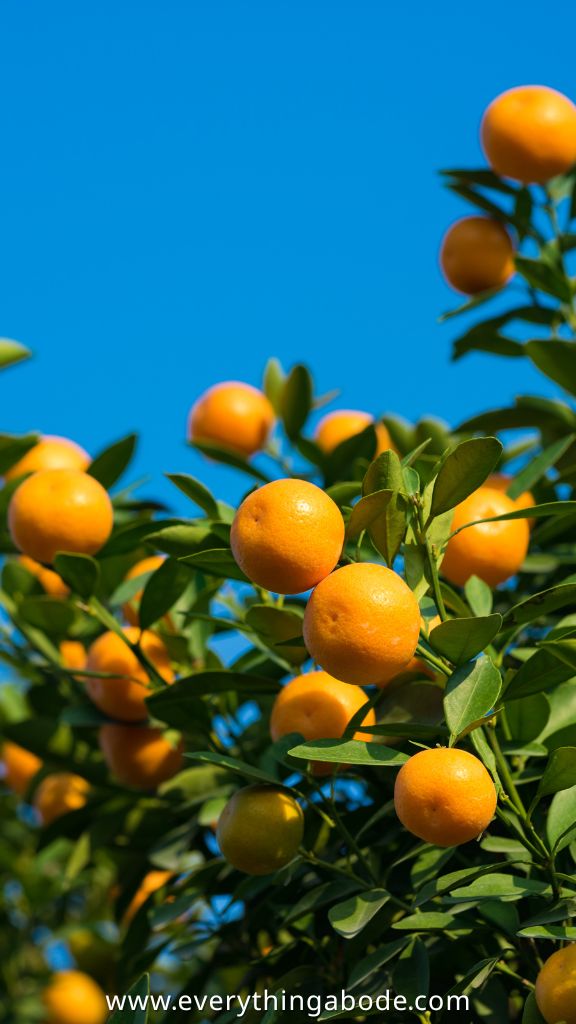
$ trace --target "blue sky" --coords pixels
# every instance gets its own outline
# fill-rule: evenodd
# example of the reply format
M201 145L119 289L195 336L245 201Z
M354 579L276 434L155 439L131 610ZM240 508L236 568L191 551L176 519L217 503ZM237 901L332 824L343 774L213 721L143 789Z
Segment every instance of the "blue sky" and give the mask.
M437 270L437 249L444 230L466 208L441 188L435 172L442 166L477 166L481 160L477 131L482 111L495 94L512 85L538 81L575 95L573 40L576 16L565 13L545 44L537 6L488 0L474 10L449 1L439 5L391 5L380 2L146 2L75 3L5 0L0 7L2 124L0 274L0 333L31 346L35 360L1 377L1 430L39 430L71 436L92 452L134 428L143 432L135 473L153 476L147 492L172 493L161 481L162 471L188 471L207 479L223 498L237 493L230 471L207 464L183 445L187 410L199 392L218 379L243 379L258 384L267 355L310 363L321 391L340 385L342 406L397 412L411 419L430 412L452 421L525 390L551 394L525 363L474 356L454 365L448 359L455 326L437 324L437 315L455 302Z

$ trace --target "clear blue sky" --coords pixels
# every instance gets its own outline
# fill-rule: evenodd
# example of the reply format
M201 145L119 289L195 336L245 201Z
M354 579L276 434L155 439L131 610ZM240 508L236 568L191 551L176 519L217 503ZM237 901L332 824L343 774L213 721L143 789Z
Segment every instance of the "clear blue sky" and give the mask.
M3 0L0 9L2 123L0 271L0 334L21 340L35 351L35 361L1 377L1 430L39 430L71 436L91 451L135 428L143 433L136 471L154 475L149 491L171 493L159 483L163 469L203 475L226 498L236 489L229 472L204 463L183 444L187 408L200 391L218 379L241 378L257 384L267 355L310 362L321 390L342 386L342 406L398 412L412 419L429 412L453 421L528 388L543 394L543 385L524 363L474 355L456 365L448 363L454 327L437 325L437 314L455 302L437 270L437 247L445 227L466 209L437 182L438 167L479 164L478 124L483 108L498 92L512 85L538 81L575 95L573 44L576 15L566 12L542 31L541 5L487 1L473 10L460 3L406 5L350 0L276 2L105 0L95 3Z

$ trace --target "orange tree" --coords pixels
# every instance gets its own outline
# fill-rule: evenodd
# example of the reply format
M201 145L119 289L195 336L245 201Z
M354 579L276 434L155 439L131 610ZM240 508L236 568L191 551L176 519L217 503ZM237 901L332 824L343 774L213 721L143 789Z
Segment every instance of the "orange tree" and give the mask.
M190 444L245 476L247 495L238 511L184 472L169 477L190 502L190 516L183 519L117 485L128 469L136 439L124 438L83 466L71 445L57 445L57 461L43 462L37 436L0 437L2 582L0 710L5 780L0 806L0 977L3 1021L98 1024L108 1016L102 993L185 997L179 1009L117 1009L111 1021L238 1020L239 1007L226 997L269 994L244 1010L245 1020L363 1019L383 1010L367 1002L389 991L405 1001L386 1006L387 1020L451 1021L459 1005L461 1020L573 1022L576 1018L573 915L576 904L576 543L575 284L569 273L576 205L576 111L554 92L520 90L489 107L482 132L491 169L445 171L447 185L473 206L474 218L446 236L440 259L449 280L470 297L449 318L498 306L496 314L472 322L453 344L456 359L473 350L529 361L562 389L555 400L523 395L510 407L479 413L451 431L435 419L408 422L347 410L328 414L313 434L309 418L323 404L304 365L285 372L275 359L266 366L262 390L223 384L200 399L190 417ZM5 341L0 356L6 365L26 353Z

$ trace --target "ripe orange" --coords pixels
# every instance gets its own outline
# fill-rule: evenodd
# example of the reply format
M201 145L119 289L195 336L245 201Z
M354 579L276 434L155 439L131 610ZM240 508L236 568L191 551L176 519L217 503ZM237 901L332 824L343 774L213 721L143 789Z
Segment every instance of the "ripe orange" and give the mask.
M271 713L270 730L273 742L290 733L300 733L306 741L342 737L350 721L367 701L366 695L360 688L343 682L322 671L316 671L297 676L288 682L276 697ZM319 762L314 764L314 774L331 774L335 765ZM368 726L376 724L375 709L369 708L361 724ZM355 738L366 741L371 739L370 734L357 732Z
M103 712L113 718L128 722L142 722L148 715L145 699L150 695L148 674L133 652L117 633L108 631L96 639L89 648L86 667L88 671L107 674L108 678L86 678L86 689L93 703ZM141 650L167 683L173 683L174 677L167 648L159 637L148 631L141 632L137 627L126 627L125 634L132 643L139 641Z
M446 233L442 242L440 254L440 265L447 281L455 290L468 295L473 295L486 290L503 287L515 272L514 249L512 241L505 227L496 220L480 216L470 216L461 219L452 225Z
M4 782L12 790L21 797L25 796L30 786L32 780L42 766L42 761L31 752L8 740L4 740L1 747L0 758L4 768Z
M123 915L122 923L125 927L130 923L137 913L142 905L148 900L151 895L166 885L172 877L172 872L168 871L154 870L147 873Z
M73 969L56 973L42 994L42 1000L46 1014L44 1020L45 1024L104 1024L108 1017L108 1009L104 993L97 983L87 974Z
M561 1022L565 1024L576 1024L576 942L558 950L547 959L540 971L536 981L535 996L538 1007L547 1024L557 1024Z
M99 742L106 762L110 770L122 784L144 790L155 789L182 769L184 744L181 740L175 747L165 736L162 730L157 728L124 725L106 724L99 729Z
M191 409L188 430L189 438L194 441L213 443L248 457L261 450L265 445L275 419L273 408L267 397L260 390L241 382L231 381L216 384L201 395Z
M264 875L272 873L290 862L295 856L302 841L304 828L304 817L301 806L287 791L268 785L255 785L237 791L224 808L218 822L217 839L223 855L228 862L238 870L251 875Z
M336 504L322 489L304 480L282 479L265 485L248 495L237 511L231 529L231 547L237 563L252 582L271 591L283 594L296 594L310 589L330 573L337 563L342 551L345 530L342 515Z
M125 579L126 581L134 579L149 573L155 572L165 561L165 556L161 555L154 555L143 559L136 563L127 573ZM139 620L138 607L142 597L143 590L139 590L123 607L123 612L126 619L132 626L139 626Z
M470 527L449 539L441 566L441 571L445 578L452 583L463 586L472 575L476 575L490 586L494 587L515 575L524 561L529 545L529 528L525 519L483 523ZM518 506L499 490L483 486L477 490L456 507L452 523L452 531L477 520L514 512Z
M12 480L29 473L50 469L72 469L83 471L87 469L91 461L90 457L86 451L74 442L66 438L54 436L44 435L35 446L31 449L14 465L5 474L5 480Z
M87 654L83 645L80 641L65 640L60 643L59 647L62 663L65 668L79 670L86 668Z
M492 474L486 481L485 486L505 493L511 482L512 478L504 474ZM536 500L531 492L527 490L523 492L516 498L512 500L517 509L523 509L530 508L536 505ZM530 528L534 525L536 519L527 519L526 521Z
M86 804L90 787L88 782L80 776L70 772L58 772L45 777L40 783L34 795L34 805L39 815L43 825L48 825L62 815L81 808Z
M40 584L48 595L57 598L65 598L69 595L70 591L68 587L57 573L49 569L32 559L24 555L20 555L17 561L33 575L36 576Z
M396 813L406 829L426 842L443 847L460 845L478 837L487 827L493 818L497 801L496 789L491 777L481 761L473 755L463 750L452 748L437 748L420 751L404 763L396 779L394 798Z
M569 98L548 86L518 86L501 94L489 105L482 120L481 141L487 160L497 174L528 184L546 182L550 179L569 170L576 161L576 108Z
M23 553L39 562L51 563L58 552L82 553L92 555L99 551L109 538L113 524L113 508L107 492L95 479L78 470L55 469L40 471L25 479L12 496L8 512L8 525L13 542Z
M365 428L374 423L374 417L365 412L352 410L338 410L327 414L318 423L315 433L315 440L319 447L327 454L334 450L340 443L362 432ZM376 422L375 427L377 439L377 445L375 457L384 451L393 447L388 430L382 422Z
M312 593L305 611L303 633L307 648L314 660L333 676L348 683L383 686L406 667L415 653L420 627L420 610L416 598L405 582L393 571L383 566L370 563L355 563L341 568L324 579Z

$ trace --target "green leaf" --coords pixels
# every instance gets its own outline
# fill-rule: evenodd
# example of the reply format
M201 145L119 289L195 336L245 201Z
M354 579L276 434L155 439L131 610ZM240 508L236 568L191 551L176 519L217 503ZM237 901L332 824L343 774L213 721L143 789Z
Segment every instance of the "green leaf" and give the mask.
M374 425L370 424L363 430L357 434L344 440L333 449L324 460L324 466L326 481L330 483L349 479L358 461L372 461L376 450L377 438Z
M568 927L539 925L523 928L516 934L520 937L562 942L576 940L576 927Z
M4 475L10 469L29 451L39 442L39 435L31 433L26 435L19 436L6 434L0 434L0 475Z
M495 707L501 688L501 675L489 657L483 656L476 661L467 663L458 669L447 681L444 705L446 720L451 732L451 744L472 724L489 714Z
M295 611L288 608L280 608L262 604L255 604L250 607L246 613L245 618L246 625L255 631L262 641L271 648L276 646L282 649L278 652L289 661L299 665L309 657L302 639L302 631L303 617Z
M453 169L441 170L440 174L445 177L451 177L459 180L465 182L485 188L493 189L511 195L518 195L518 188L512 185L490 170L482 168L477 170L473 169Z
M568 436L561 438L550 445L528 463L524 469L515 477L507 489L507 493L513 500L518 498L524 491L529 490L544 476L548 469L554 465L570 447L576 438L576 434L569 434Z
M561 270L552 266L549 262L528 258L517 254L515 261L517 271L521 274L531 287L550 295L563 302L570 302L572 297L569 281Z
M374 889L367 892L352 896L330 908L328 912L328 918L335 931L346 939L350 939L360 933L390 899L387 891L383 889Z
M479 866L469 867L445 874L426 882L419 891L414 902L414 907L419 907L440 897L466 884L470 884L485 876L490 876L502 865L500 861Z
M126 1002L127 1006L123 1009L117 1009L108 1019L108 1024L147 1024L148 1020L148 1010L139 1008L135 1009L129 1009L129 997L143 1005L147 1005L147 998L150 992L149 975L145 974L132 986L127 994Z
M402 465L396 452L391 449L382 453L372 461L365 474L362 485L362 494L367 495L384 490L400 491L404 490L404 480L402 470Z
M576 583L564 583L535 594L509 609L504 616L504 626L509 627L516 626L528 623L545 616L564 607L576 605Z
M555 686L569 679L574 674L574 670L562 663L548 650L541 648L526 661L520 667L507 685L504 694L506 700L516 700L545 691L552 691Z
M358 986L368 978L376 971L380 970L384 965L395 958L405 947L409 941L408 937L403 937L379 947L373 952L355 964L350 974L348 982L348 989L350 990Z
M181 678L171 685L153 694L147 701L151 713L160 718L167 709L185 705L196 697L219 693L234 692L250 694L277 694L279 686L276 680L245 672L239 673L226 669L221 670L203 671Z
M534 801L533 806L542 798L576 786L576 747L559 747L553 751L539 784L537 794Z
M0 338L0 370L4 369L10 366L30 358L31 354L30 350L20 343L11 339L4 338Z
M268 361L264 370L263 383L263 391L270 402L276 414L280 416L281 408L282 395L285 384L286 376L281 364L277 358L272 357Z
M452 537L473 525L481 523L495 522L522 519L535 519L544 518L550 516L564 516L576 514L576 501L566 500L567 501L550 502L524 509L517 510L497 516L475 520L473 522L466 524L453 532Z
M535 340L527 343L526 347L528 355L534 364L548 377L557 383L572 395L576 395L576 343L572 342L556 340L549 340L543 341Z
M514 901L530 896L544 895L550 892L550 888L546 883L535 880L498 872L493 872L488 875L483 875L468 885L455 887L450 892L450 898L456 900L479 900L484 899Z
M100 567L98 562L90 556L78 554L58 553L54 560L54 567L56 571L73 592L86 599L92 596L97 588L100 577Z
M541 647L552 654L556 658L576 673L576 638L558 639L560 640L541 641Z
M246 582L250 582L237 564L229 548L215 548L197 552L179 559L184 563L203 572L214 576Z
M447 658L456 665L461 665L469 661L488 646L499 632L502 624L501 614L495 613L490 615L467 618L455 618L441 623L432 630L428 639L433 649Z
M247 764L235 758L209 751L198 751L185 754L186 758L203 763L211 764L256 781L270 784L276 786L280 785L279 781L274 776L255 767Z
M179 474L166 474L167 478L187 496L201 508L212 519L219 520L219 510L217 502L207 487L190 475L178 473Z
M452 509L477 489L485 481L496 465L502 452L502 443L495 438L488 437L484 438L473 438L462 442L449 452L442 463L435 481L432 498L431 515L437 516Z
M312 408L313 398L313 383L308 370L304 365L297 364L290 371L285 381L280 400L280 412L286 433L290 440L296 439L300 434L306 422Z
M526 355L525 348L523 344L500 333L489 329L479 324L473 331L469 331L466 335L456 340L453 344L452 360L456 361L471 351L479 351L510 358L521 358Z
M18 616L22 621L51 636L62 637L66 635L74 620L75 616L74 609L68 604L59 599L50 597L46 595L26 597L18 606Z
M487 616L491 613L493 604L493 597L491 588L481 579L473 575L467 581L464 588L466 598L471 609L476 616Z
M546 1024L546 1022L539 1010L537 1005L534 993L530 992L527 997L524 1007L522 1019L522 1024Z
M557 792L550 805L547 816L546 831L548 841L552 850L559 852L573 842L576 837L576 786Z
M364 477L362 488L363 497L358 504L363 507L367 516L382 501L380 512L364 527L368 529L371 540L388 565L392 565L403 541L406 529L407 499L403 492L405 488L403 469L396 452L390 449L380 454L370 465ZM356 516L360 522L362 513L356 513L356 505L351 516L353 520ZM375 495L382 495L379 500Z
M354 740L325 739L323 740L311 741L298 745L289 751L290 756L309 761L316 761L341 764L360 764L398 768L409 759L407 755L379 743Z
M109 447L101 453L93 460L88 469L88 473L102 484L105 489L110 489L122 475L130 463L135 451L137 439L137 434L130 434Z
M415 933L422 931L427 931L448 930L457 923L456 917L448 913L438 912L424 912L422 913L408 915L393 923L391 927L395 930L405 930Z
M190 443L191 447L202 453L212 460L224 465L234 468L261 482L266 483L270 482L270 477L253 465L245 458L237 453L220 445L205 441L196 440Z
M157 570L153 572L144 587L138 613L140 629L148 629L162 618L177 602L191 582L193 572L178 560L168 558Z
M394 494L392 490L381 490L365 496L354 506L346 528L346 534L349 541L355 540L379 518L384 515Z

